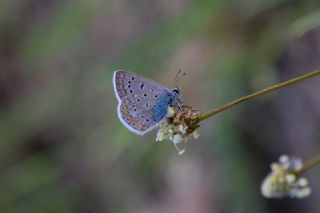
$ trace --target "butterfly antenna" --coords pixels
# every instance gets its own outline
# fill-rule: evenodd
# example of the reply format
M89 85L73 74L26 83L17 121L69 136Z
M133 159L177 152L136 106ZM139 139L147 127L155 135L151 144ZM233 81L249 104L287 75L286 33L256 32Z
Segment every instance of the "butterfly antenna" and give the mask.
M186 77L186 72L183 72L181 79L182 80L185 75Z
M178 85L179 81L183 79L183 78L186 74L186 72L183 72L181 78L179 78L180 74L181 74L182 68L180 67L174 79L174 87L178 87Z
M174 85L175 87L178 83L178 78L181 72L181 67L180 67L174 79Z

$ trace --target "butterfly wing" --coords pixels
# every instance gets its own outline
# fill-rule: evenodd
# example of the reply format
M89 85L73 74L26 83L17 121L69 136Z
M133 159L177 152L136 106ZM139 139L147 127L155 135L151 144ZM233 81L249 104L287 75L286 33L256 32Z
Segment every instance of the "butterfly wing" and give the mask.
M131 131L137 134L142 135L150 131L161 124L167 112L168 105L170 104L171 99L171 91L156 82L133 73L126 71L115 71L113 78L113 82L115 93L119 102L118 107L118 115L121 122Z

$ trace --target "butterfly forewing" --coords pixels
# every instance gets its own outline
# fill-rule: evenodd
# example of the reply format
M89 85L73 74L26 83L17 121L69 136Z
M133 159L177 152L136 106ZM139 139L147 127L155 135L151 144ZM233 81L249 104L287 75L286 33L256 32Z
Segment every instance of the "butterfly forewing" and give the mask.
M160 124L166 114L168 105L170 101L170 90L159 84L151 80L127 71L117 71L114 75L114 84L115 92L117 96L119 102L118 109L118 114L120 119L125 126L130 130L138 134L143 134L149 131Z

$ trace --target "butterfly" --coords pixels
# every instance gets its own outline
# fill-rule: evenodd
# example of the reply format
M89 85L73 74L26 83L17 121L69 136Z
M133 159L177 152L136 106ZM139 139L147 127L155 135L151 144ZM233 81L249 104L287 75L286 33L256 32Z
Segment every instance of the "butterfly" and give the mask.
M113 85L115 94L118 101L117 113L120 120L129 130L139 135L143 135L148 132L157 127L165 120L168 109L168 107L177 107L181 104L180 95L180 90L178 87L171 89L171 90L154 81L137 74L127 71L115 71L113 75Z

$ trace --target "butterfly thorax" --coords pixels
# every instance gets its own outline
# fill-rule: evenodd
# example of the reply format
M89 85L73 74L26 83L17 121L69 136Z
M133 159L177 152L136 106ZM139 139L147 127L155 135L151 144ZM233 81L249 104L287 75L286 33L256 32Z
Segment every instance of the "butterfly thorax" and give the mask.
M159 97L155 104L156 106L153 110L153 118L157 121L159 121L163 119L167 113L167 110L169 106L172 107L178 107L181 103L179 96L180 96L180 91L175 88L171 90L167 90L167 92Z

